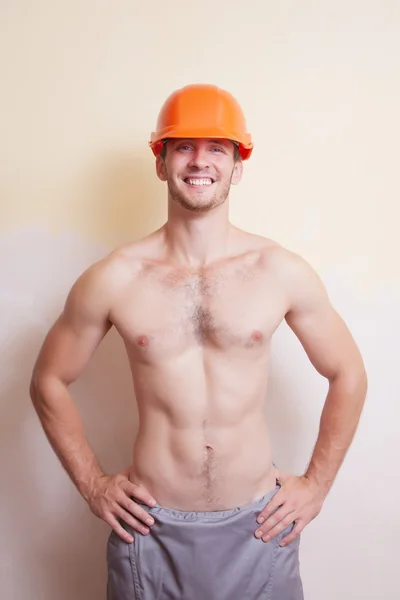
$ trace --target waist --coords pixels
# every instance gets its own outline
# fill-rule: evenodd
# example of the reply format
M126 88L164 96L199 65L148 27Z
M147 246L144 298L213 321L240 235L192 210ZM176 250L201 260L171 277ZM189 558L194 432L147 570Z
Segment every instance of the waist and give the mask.
M131 481L138 485L142 484L156 500L158 506L185 511L209 511L224 510L243 505L260 497L275 486L275 471L272 465L272 458L269 438L264 431L258 430L245 438L226 435L203 440L201 436L176 433L173 439L166 441L162 436L150 438L139 434L135 443L134 454L130 477Z
M276 480L274 486L254 500L237 506L232 506L229 508L215 510L201 511L189 511L173 508L158 505L149 508L148 506L140 502L139 503L148 513L154 516L156 521L159 521L160 517L164 519L175 520L187 522L214 521L219 521L231 516L255 511L260 511L272 498L279 489L279 484Z

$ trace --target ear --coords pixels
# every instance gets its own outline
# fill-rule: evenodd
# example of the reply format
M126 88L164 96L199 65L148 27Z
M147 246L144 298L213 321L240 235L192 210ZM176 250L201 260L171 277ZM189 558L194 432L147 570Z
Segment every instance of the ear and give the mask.
M243 172L243 164L242 160L237 160L235 163L233 173L231 179L231 184L236 185L241 181Z
M156 171L158 178L162 181L167 181L167 177L166 173L165 164L164 160L162 159L160 155L157 155L156 160Z

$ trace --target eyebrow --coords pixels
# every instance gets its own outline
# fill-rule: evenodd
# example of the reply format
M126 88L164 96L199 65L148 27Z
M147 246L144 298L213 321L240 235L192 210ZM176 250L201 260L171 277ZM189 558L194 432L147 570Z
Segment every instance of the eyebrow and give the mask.
M200 138L170 138L177 144L185 142L192 142ZM228 145L225 140L226 139L209 139L209 143L212 143L221 145L225 147L228 147Z

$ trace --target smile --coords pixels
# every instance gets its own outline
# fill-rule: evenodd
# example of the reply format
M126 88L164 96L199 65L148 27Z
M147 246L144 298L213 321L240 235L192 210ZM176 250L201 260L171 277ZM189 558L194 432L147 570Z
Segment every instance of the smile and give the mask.
M205 187L209 186L213 184L213 180L210 178L187 178L184 180L186 184L191 186L194 187Z

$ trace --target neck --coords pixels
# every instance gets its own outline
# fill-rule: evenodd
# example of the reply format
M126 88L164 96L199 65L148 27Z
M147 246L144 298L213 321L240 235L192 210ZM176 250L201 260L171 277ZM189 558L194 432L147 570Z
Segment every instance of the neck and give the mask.
M203 212L196 212L188 210L173 201L169 200L168 213L168 221L164 224L165 240L170 258L181 265L191 268L200 268L227 255L230 240L232 235L233 227L229 221L228 214L228 198L223 204L211 210Z

